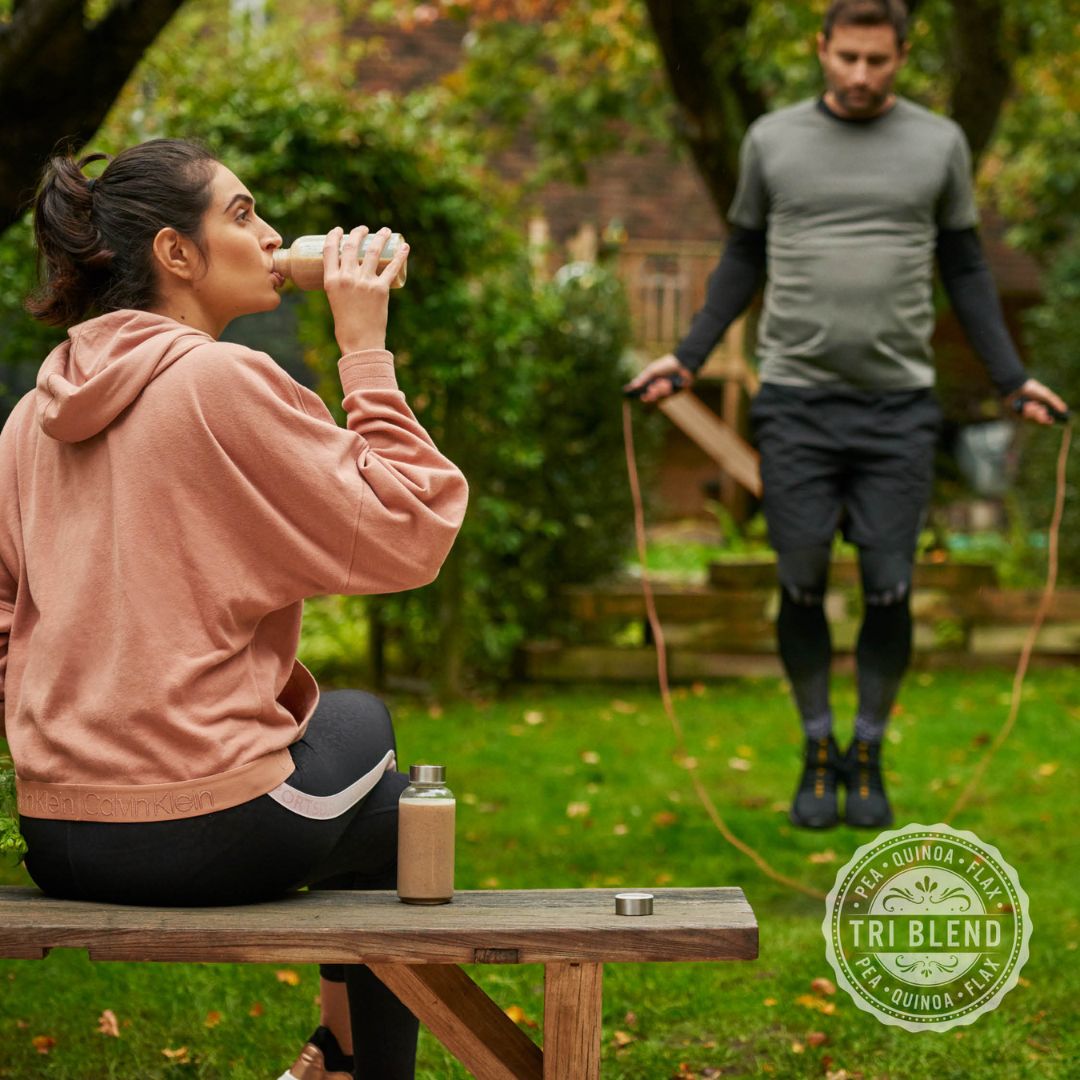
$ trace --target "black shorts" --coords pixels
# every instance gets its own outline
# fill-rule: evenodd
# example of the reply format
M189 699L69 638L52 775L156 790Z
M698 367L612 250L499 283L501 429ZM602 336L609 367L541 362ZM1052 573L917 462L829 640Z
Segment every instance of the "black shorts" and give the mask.
M931 495L934 456L941 425L941 412L931 389L883 392L831 387L796 387L765 382L750 407L753 438L761 455L762 503L772 547L779 552L830 544L839 528L848 541L860 547L914 553Z

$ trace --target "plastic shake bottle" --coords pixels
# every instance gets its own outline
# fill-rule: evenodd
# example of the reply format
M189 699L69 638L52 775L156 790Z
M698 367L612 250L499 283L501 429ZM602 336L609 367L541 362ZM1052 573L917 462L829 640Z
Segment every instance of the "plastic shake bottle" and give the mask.
M323 289L323 250L326 234L302 236L296 239L290 247L276 250L273 254L273 269L304 291ZM386 241L377 261L380 272L397 252L404 241L401 233L392 233ZM401 271L391 283L391 287L397 288L406 284L407 268L403 266ZM370 233L363 238L357 257L362 259L374 238Z
M416 904L440 904L449 902L453 899L456 799L445 783L445 767L441 765L412 765L409 770L410 786L403 791L399 799L397 893L402 902Z

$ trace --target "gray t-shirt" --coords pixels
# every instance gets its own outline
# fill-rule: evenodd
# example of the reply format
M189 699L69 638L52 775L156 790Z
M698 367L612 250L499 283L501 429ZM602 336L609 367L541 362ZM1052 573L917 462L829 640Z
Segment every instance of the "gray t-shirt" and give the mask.
M959 125L901 98L886 114L869 121L846 121L830 115L818 101L810 100L761 117L750 127L742 145L740 179L728 220L749 229L767 229L768 271L764 314L759 327L758 353L763 381L802 386L842 383L875 390L907 389L934 385L930 337L933 329L932 274L937 230L973 228L977 223L968 146Z

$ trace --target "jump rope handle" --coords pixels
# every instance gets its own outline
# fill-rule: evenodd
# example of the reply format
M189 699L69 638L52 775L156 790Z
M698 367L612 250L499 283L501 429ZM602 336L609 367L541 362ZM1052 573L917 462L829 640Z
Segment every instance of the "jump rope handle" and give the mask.
M632 398L640 398L653 383L659 379L666 379L670 382L673 393L679 391L686 385L686 381L684 377L677 373L672 373L674 374L657 376L638 387L632 389L628 389L623 391L625 397Z
M1058 409L1043 401L1038 401L1029 397L1022 396L1015 399L1012 404L1012 408L1015 413L1021 414L1025 405L1030 402L1039 404L1045 409L1056 423L1065 424L1071 420L1071 412L1067 409L1063 411Z

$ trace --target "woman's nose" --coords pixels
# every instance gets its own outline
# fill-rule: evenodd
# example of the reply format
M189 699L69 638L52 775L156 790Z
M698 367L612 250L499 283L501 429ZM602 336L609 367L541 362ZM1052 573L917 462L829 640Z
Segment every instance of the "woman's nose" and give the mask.
M264 226L265 234L262 242L264 247L272 251L281 247L283 243L282 237L270 226L264 222Z

